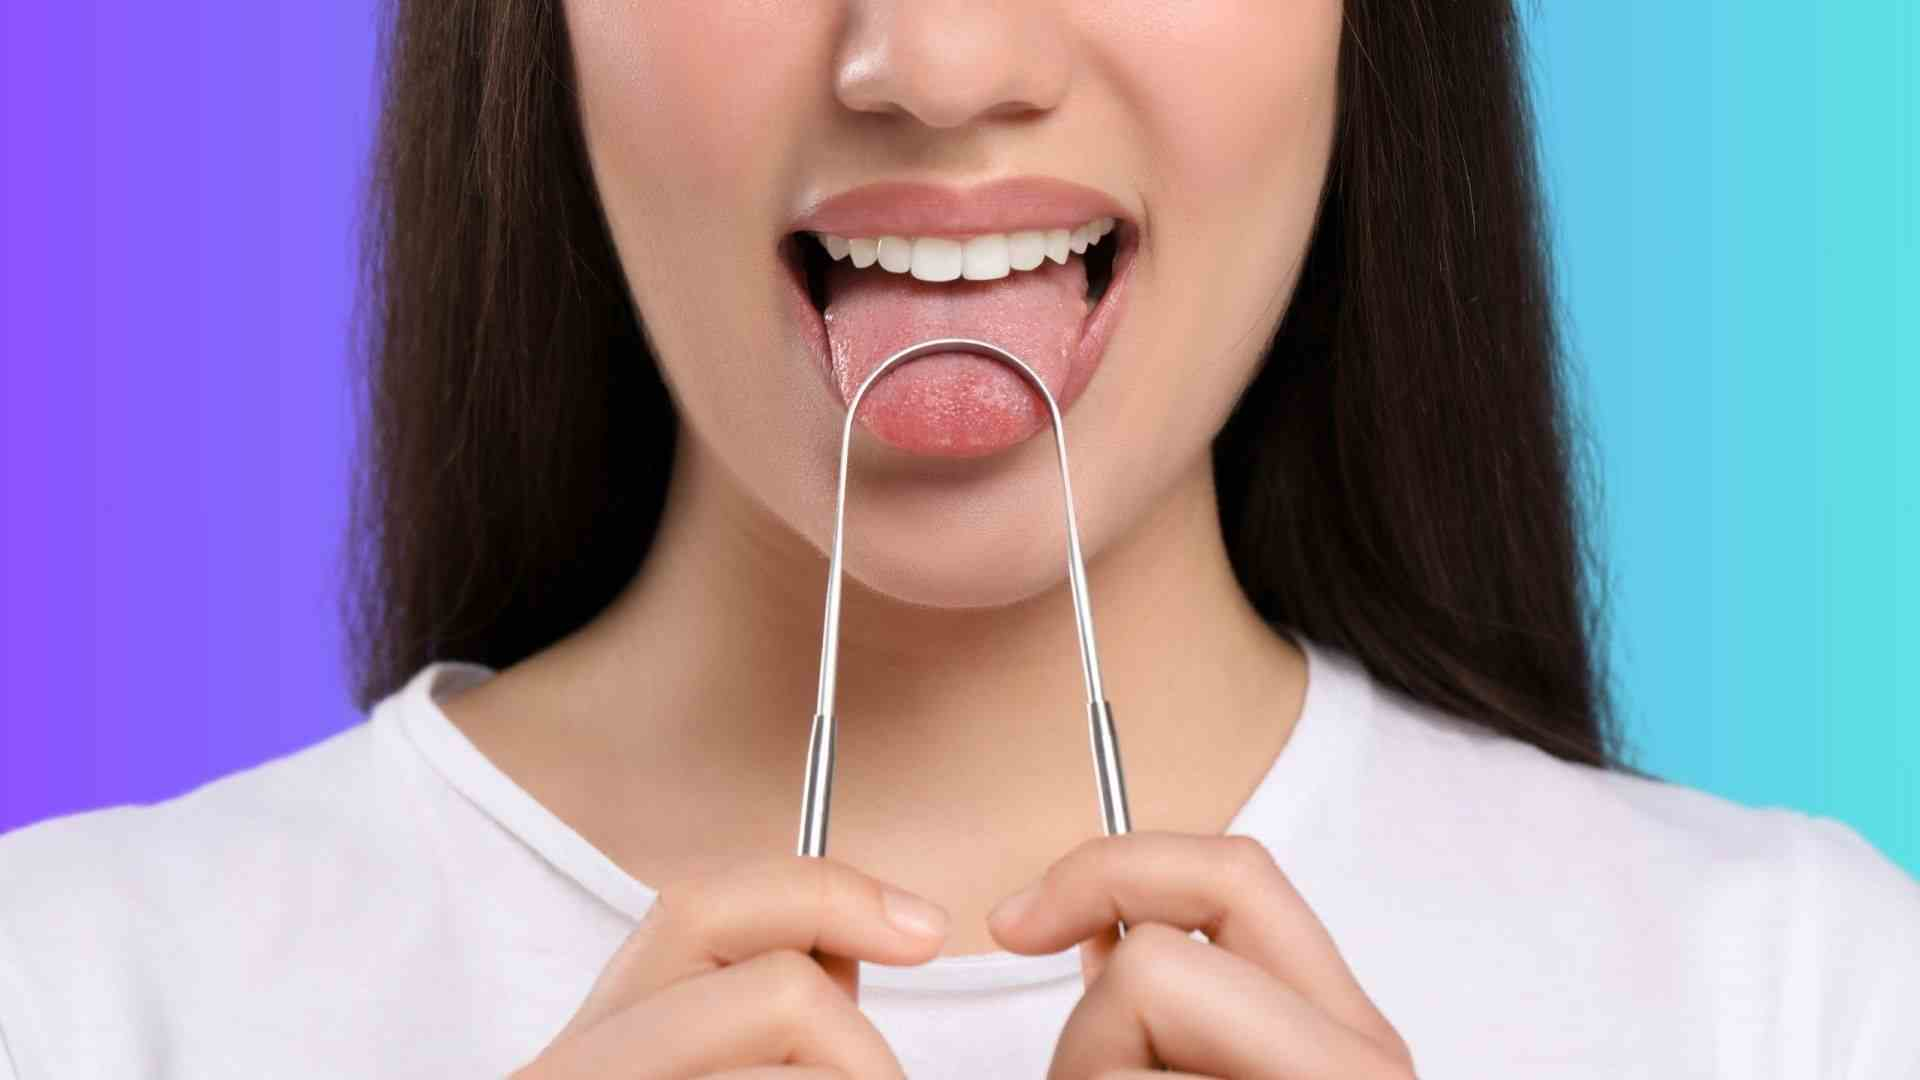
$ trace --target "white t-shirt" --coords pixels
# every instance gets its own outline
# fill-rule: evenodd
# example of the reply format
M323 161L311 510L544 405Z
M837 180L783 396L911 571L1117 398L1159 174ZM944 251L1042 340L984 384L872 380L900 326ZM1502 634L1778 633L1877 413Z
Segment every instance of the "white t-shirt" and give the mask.
M1378 685L1348 655L1297 636L1310 664L1304 711L1290 740L1228 830L1263 840L1326 926L1365 989L1410 1044L1421 1077L1920 1078L1920 885L1843 824L1786 809L1751 809L1702 792L1564 763L1523 743L1484 734ZM27 1080L91 1077L500 1077L532 1059L566 1022L654 895L495 768L437 708L435 694L491 675L478 665L444 661L427 667L352 729L157 805L113 807L45 821L0 837L0 1078ZM861 1003L913 1078L1040 1078L1081 985L1076 949L1052 955L941 958L917 969L863 965Z

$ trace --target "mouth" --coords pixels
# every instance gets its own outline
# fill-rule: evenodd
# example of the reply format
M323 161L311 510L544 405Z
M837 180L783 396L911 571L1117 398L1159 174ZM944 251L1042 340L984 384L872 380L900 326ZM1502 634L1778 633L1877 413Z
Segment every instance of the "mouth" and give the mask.
M968 337L992 341L1023 359L1046 385L1063 415L1086 387L1101 362L1124 303L1138 244L1138 228L1125 218L1099 217L1075 225L997 233L862 237L807 230L788 233L780 243L792 310L824 379L843 407L887 355L933 337ZM882 441L911 454L976 458L1018 445L1052 424L1044 400L1015 370L989 358L959 352L930 355L893 369L862 397L858 421Z

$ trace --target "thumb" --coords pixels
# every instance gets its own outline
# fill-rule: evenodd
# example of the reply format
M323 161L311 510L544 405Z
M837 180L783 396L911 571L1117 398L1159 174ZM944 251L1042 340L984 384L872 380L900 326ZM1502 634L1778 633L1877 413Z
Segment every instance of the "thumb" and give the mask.
M1111 926L1098 934L1081 942L1079 946L1079 952L1083 977L1083 987L1090 987L1104 969L1120 939L1117 926Z

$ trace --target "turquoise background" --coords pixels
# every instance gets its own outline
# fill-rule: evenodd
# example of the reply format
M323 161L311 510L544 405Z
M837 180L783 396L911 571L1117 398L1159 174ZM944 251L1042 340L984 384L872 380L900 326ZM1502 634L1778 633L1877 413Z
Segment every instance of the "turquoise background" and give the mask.
M351 223L373 117L373 1L56 0L0 4L0 263L0 830L63 812L156 799L309 744L356 721L344 687L336 580L350 432L345 357L352 292ZM1916 803L1916 458L1914 148L1915 15L1897 0L1818 0L1793 4L1699 0L1525 1L1580 397L1602 465L1615 635L1608 645L1637 761L1657 774L1750 804L1784 804L1843 819L1911 870L1920 871Z
M1659 775L1752 804L1783 804L1844 819L1910 870L1920 869L1919 695L1920 517L1920 379L1916 378L1915 16L1907 1L1575 3L1543 4L1532 20L1539 115L1556 217L1569 329L1604 478L1618 688L1639 763Z

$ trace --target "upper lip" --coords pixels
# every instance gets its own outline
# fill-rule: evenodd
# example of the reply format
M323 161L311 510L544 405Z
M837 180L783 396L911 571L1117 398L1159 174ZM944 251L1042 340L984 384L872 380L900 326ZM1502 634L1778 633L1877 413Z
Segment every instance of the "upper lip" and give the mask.
M869 184L825 197L802 213L794 222L794 231L811 231L844 237L919 236L967 237L981 234L1075 227L1101 217L1125 218L1125 210L1112 197L1094 188L1055 177L1023 176L988 182L964 189L926 182L892 181Z

